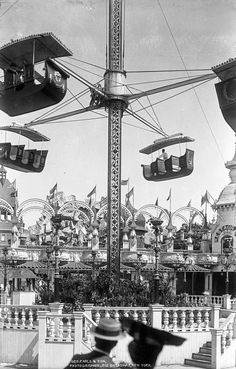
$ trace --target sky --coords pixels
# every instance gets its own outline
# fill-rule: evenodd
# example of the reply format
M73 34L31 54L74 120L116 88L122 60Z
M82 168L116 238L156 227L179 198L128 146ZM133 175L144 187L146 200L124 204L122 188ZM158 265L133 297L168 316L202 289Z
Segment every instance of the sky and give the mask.
M185 69L210 69L214 66L236 56L236 4L234 0L125 0L125 69L127 73L127 84L134 89L145 90L169 83L163 80L189 76ZM235 147L235 134L224 120L219 107L214 85L217 78L200 86L169 99L169 97L186 89L184 88L150 96L150 102L143 98L142 103L145 107L151 102L154 106L155 115L150 109L151 117L140 111L140 115L151 121L156 116L165 132L169 134L180 132L196 139L188 148L195 150L195 165L193 173L188 177L162 182L148 182L143 178L141 164L149 164L154 158L142 154L138 151L160 137L132 117L124 116L122 124L122 179L129 179L129 189L134 188L134 205L137 209L146 204L154 204L158 196L160 206L168 208L167 198L171 187L172 195L171 207L173 211L191 202L192 206L201 209L201 196L208 190L212 197L217 199L221 191L229 182L228 171L223 164L233 158ZM45 169L40 173L23 173L6 168L8 179L12 182L15 178L18 189L19 203L31 198L46 199L50 189L57 183L59 191L64 191L66 195L74 194L78 200L83 201L96 184L98 200L107 193L107 119L91 112L52 124L40 125L34 128L50 138L50 142L42 146L49 151ZM0 3L0 45L2 46L12 40L39 33L52 32L73 52L73 59L66 58L61 59L74 71L94 84L102 79L106 65L106 0L33 0L7 0ZM14 123L24 124L32 121L51 109L50 108L11 118L0 110L0 126ZM84 85L70 77L68 81L68 92L63 101L84 90ZM19 143L19 136L1 131L0 136L1 142L8 141ZM185 153L185 145L180 149L178 145L167 149L168 153L179 155ZM80 108L78 101L59 110L56 114ZM86 94L80 101L88 107L90 100L90 95ZM122 185L122 203L128 188ZM182 70L182 72L154 72L162 70ZM40 144L30 143L31 148L38 148ZM145 73L130 73L133 71L150 71ZM189 72L190 77L200 72ZM139 109L140 105L134 105L134 109Z

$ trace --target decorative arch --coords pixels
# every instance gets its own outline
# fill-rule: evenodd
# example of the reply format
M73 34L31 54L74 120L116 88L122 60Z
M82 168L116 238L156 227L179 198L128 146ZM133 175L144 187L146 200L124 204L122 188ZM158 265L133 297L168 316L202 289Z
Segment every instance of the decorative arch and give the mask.
M37 198L31 198L33 199L29 199L21 203L17 210L17 217L22 220L24 214L26 214L26 213L34 210L38 210L42 212L42 214L46 216L47 218L51 218L51 216L55 215L55 211L54 210L50 204L44 200Z
M125 205L121 204L121 219L124 225L128 224L130 218L131 220L132 218L132 214L128 208ZM103 215L107 215L108 207L108 206L106 203L104 206L100 208L97 214L97 219L102 218L105 216Z
M30 212L33 211L37 210L41 211L42 215L46 217L48 219L50 219L52 215L50 212L45 209L43 209L39 206L32 206L28 207L22 210L19 215L18 218L20 221L23 220L24 215L25 215Z
M197 209L193 207L184 206L176 210L172 215L172 224L177 227L176 223L178 222L178 218L179 219L185 220L183 221L188 224L188 225L194 223L194 222L198 216L199 218L199 224L202 226L204 223L204 216L202 212Z
M0 209L2 209L7 210L5 211L11 215L15 214L14 213L14 210L10 204L5 200L1 198L0 199Z
M148 223L151 217L152 219L154 217L159 218L164 221L163 222L162 226L165 227L168 225L170 216L167 210L159 206L153 204L149 204L142 206L136 213L134 219L136 221L139 215L141 214L145 217L146 223Z
M66 216L73 216L75 212L76 213L84 219L88 223L93 221L94 219L94 213L92 209L84 202L76 200L77 201L68 201L64 204L61 207L58 212L58 213L63 215Z

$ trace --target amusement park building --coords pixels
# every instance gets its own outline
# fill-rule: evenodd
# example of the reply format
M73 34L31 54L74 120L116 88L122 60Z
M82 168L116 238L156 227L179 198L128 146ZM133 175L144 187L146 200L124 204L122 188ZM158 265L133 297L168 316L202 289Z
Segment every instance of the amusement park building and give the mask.
M236 282L234 276L236 265L235 253L236 249L236 208L235 204L236 182L236 151L234 158L224 165L229 169L230 183L223 189L214 205L217 215L216 219L212 224L207 223L206 214L190 206L179 208L171 214L165 209L153 204L148 204L138 209L134 209L130 203L122 205L121 234L120 246L121 254L121 273L127 273L133 278L139 269L142 274L155 272L156 259L158 259L158 269L160 273L171 273L173 286L176 293L187 292L191 294L200 294L207 292L213 295L222 295L226 293L236 296ZM56 216L62 217L58 228L59 244L60 273L74 266L75 270L82 269L95 264L97 268L105 265L107 256L106 243L106 221L107 207L105 198L91 206L85 201L77 201L74 195L66 199L63 192L56 192L51 200L30 199L18 205L15 181L11 184L7 178L5 167L0 167L0 248L0 256L3 261L4 247L8 249L6 259L14 260L15 266L31 261L32 268L39 262L46 262L48 246L53 247L52 236L54 227L52 220ZM28 229L24 228L24 215L33 209L41 210L41 215L36 224ZM153 218L161 219L161 227L154 229L151 222ZM154 251L156 243L160 246L158 256Z

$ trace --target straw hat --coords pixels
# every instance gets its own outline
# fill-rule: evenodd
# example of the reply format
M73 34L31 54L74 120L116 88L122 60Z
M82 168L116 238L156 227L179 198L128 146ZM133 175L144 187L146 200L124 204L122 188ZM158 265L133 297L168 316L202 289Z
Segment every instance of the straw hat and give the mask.
M120 322L113 319L101 318L97 327L92 327L91 332L93 336L104 340L115 341L119 340L120 338L124 337L124 334L122 334L121 326Z

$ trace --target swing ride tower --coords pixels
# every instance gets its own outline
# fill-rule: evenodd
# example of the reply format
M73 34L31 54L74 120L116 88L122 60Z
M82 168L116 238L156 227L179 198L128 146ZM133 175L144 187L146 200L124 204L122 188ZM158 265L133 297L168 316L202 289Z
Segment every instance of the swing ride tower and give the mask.
M124 42L123 25L124 21L123 0L111 0L109 3L109 32L107 56L108 57L105 75L105 91L109 97L106 102L106 106L108 110L108 169L107 194L108 202L107 223L108 227L107 238L107 263L108 273L112 273L119 274L120 266L120 228L121 206L121 137L122 131L121 124L123 112L127 104L124 98L125 81L124 60Z

